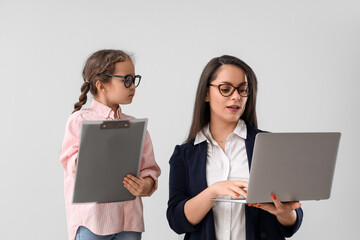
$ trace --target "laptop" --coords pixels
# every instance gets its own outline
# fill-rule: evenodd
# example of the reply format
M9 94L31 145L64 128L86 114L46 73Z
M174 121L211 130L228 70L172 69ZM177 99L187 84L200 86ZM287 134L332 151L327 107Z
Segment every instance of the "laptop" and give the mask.
M271 194L275 194L281 202L312 200L324 200L330 198L335 167L341 134L338 132L315 132L311 133L260 133L256 135L246 200L242 198L221 197L211 200L218 201L245 203L262 203L273 202Z

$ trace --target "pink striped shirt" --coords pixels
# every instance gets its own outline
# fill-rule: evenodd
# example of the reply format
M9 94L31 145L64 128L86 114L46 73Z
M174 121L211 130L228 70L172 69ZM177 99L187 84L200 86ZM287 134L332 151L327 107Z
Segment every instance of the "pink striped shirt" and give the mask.
M70 240L75 239L76 233L79 226L85 226L94 233L100 235L107 235L117 233L123 231L131 231L144 232L143 209L141 198L139 197L132 201L108 203L96 204L97 203L77 204L72 204L73 189L74 185L77 156L79 145L79 139L81 124L82 120L114 120L114 111L108 107L93 99L91 108L81 110L74 113L68 118L60 159L65 171L64 178L65 201L67 217L68 232ZM155 161L152 143L148 132L146 132L145 142L144 147L140 172L140 177L145 177L150 176L155 180L155 184L149 196L157 189L157 180L161 172L159 167ZM134 119L133 117L123 114L119 105L116 119Z

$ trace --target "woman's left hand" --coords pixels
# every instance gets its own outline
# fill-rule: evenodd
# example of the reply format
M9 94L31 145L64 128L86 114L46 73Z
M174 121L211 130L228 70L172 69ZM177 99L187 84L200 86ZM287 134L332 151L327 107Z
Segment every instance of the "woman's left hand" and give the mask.
M138 178L129 174L123 180L124 187L128 189L134 196L145 196L149 194L149 193L152 189L154 184L154 180L150 177L146 177L144 178L140 177Z
M250 204L247 205L251 207L256 207L264 210L276 216L279 222L284 226L291 226L295 224L297 217L295 210L296 209L301 207L301 203L297 202L288 202L284 203L280 202L274 194L272 195L273 201L273 203Z

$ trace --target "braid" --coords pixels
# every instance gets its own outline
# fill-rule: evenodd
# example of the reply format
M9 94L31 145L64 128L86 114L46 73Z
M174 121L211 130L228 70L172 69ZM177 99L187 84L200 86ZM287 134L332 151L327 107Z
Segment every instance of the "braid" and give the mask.
M74 109L72 113L73 113L81 109L84 104L86 104L87 100L87 94L90 89L90 82L85 81L81 87L81 95L79 97L79 102L75 103L74 105Z
M120 50L108 49L103 49L105 50L100 50L94 53L88 58L82 71L82 75L84 82L81 87L81 94L79 97L79 101L74 104L74 109L72 113L81 110L82 106L86 104L87 100L87 93L90 91L93 96L97 96L97 90L96 85L97 81L104 83L108 83L112 78L100 74L105 72L112 73L114 72L116 62L124 62L128 60L132 61L130 56L126 53Z

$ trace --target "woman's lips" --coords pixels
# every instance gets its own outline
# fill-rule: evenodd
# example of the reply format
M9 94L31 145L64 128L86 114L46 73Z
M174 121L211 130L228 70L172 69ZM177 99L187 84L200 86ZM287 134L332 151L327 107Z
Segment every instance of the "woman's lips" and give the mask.
M240 109L240 105L230 105L232 106L227 106L227 109L232 112L238 112Z

